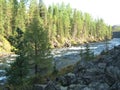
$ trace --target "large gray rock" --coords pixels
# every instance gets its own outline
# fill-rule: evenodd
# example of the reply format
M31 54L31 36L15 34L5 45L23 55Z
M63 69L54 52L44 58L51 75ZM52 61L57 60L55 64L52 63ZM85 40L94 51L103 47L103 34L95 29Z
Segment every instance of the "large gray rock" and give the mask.
M118 67L114 66L110 66L106 68L106 74L109 78L110 77L116 81L120 81L120 69Z
M71 84L76 82L76 77L74 73L69 73L59 78L60 81L63 86L67 86Z
M120 82L116 82L111 86L110 90L120 90Z
M98 67L102 69L105 69L106 67L106 63L98 63Z
M33 90L45 90L43 89L47 86L46 85L36 84L33 86Z
M93 82L89 84L89 87L94 88L94 90L109 90L109 85L105 83L95 82Z
M86 87L81 90L96 90L94 88Z
M67 90L67 87L65 87L61 86L60 89L63 90Z
M66 90L83 90L86 86L86 85L74 84L71 85L67 87L69 88Z
M59 85L54 85L56 84L51 81L50 80L44 90L61 90Z
M95 67L94 66L94 64L93 63L89 61L81 60L76 66L74 72L75 73L77 77L79 77L83 76L87 69Z

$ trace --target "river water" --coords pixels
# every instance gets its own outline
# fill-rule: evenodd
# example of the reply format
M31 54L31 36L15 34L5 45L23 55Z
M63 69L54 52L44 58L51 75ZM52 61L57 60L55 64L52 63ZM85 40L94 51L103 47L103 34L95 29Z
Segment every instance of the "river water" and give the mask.
M53 50L52 53L54 57L56 65L56 67L58 70L65 67L69 65L73 65L74 64L80 60L80 51L82 48L83 52L86 48L85 45L81 45L77 46L74 46L66 48L56 49ZM91 43L89 44L91 51L95 54L93 55L98 55L104 50L106 50L106 42L97 42L93 43ZM107 41L107 45L108 49L112 49L115 45L116 46L120 45L120 38L114 38L111 40Z
M56 63L56 68L59 70L67 66L72 65L79 61L80 59L80 54L79 56L81 48L83 51L84 51L86 47L84 46L86 45L80 45L78 46L74 46L66 48L53 49L52 52L51 52L54 58L54 62ZM12 55L8 56L5 57L1 58L0 59L0 84L4 84L6 81L5 70L4 70L5 68L10 66L9 64L15 59L16 55ZM99 42L95 43L91 43L89 44L90 48L90 49L95 55L99 55L102 51L106 49L106 42ZM116 46L120 45L120 38L113 38L113 39L107 42L108 49L112 49L115 45Z

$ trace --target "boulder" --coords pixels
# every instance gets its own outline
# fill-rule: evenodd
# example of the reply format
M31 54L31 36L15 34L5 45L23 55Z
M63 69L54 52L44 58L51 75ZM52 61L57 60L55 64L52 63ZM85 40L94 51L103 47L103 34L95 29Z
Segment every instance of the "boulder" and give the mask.
M60 81L63 86L67 86L71 84L76 82L76 77L74 73L69 73L59 78Z
M94 90L110 90L109 85L105 83L95 82L93 82L89 84L89 87L94 88Z
M112 78L117 81L117 80L120 81L120 69L118 67L114 66L110 66L106 68L106 72L104 73L108 74L106 75Z
M67 87L65 87L61 86L60 89L63 90L67 90Z
M111 86L110 90L120 90L120 82L116 82Z
M67 90L83 90L86 86L87 85L75 84L71 84L70 87L69 85Z
M59 85L55 85L55 83L51 81L49 81L44 90L61 90Z
M43 89L47 86L46 85L38 84L36 84L33 86L33 90L45 90Z

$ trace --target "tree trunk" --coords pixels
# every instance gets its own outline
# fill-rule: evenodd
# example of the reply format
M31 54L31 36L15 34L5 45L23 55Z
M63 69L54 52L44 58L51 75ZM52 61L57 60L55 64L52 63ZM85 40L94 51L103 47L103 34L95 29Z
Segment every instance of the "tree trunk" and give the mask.
M35 75L37 75L38 71L38 66L39 65L35 64Z
M35 41L35 58L36 58L38 54L37 49L37 43ZM35 63L35 76L38 72L38 66L36 62ZM35 61L37 61L36 59Z

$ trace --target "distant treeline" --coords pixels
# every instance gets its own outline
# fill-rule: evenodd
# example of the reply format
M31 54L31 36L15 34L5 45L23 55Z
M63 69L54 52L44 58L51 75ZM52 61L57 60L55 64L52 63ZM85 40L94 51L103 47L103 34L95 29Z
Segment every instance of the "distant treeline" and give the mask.
M35 16L39 16L36 18L39 18L41 22L41 24L44 29L47 30L48 34L49 40L52 46L62 46L66 43L70 43L74 44L86 42L90 41L94 41L103 40L107 37L107 38L111 38L111 30L112 30L111 26L108 25L104 23L105 22L101 19L94 19L87 13L83 13L80 11L76 9L72 9L70 5L66 5L63 3L55 5L54 4L50 6L47 8L45 4L41 1L43 0L39 0L39 3L37 2L38 0L19 0L19 3L18 0L0 0L1 7L0 8L0 34L1 34L7 38L12 35L13 37L16 33L16 29L19 28L25 33L30 24L31 25L32 25L31 22L35 17Z
M120 31L120 25L116 25L112 26L113 33L115 31Z

